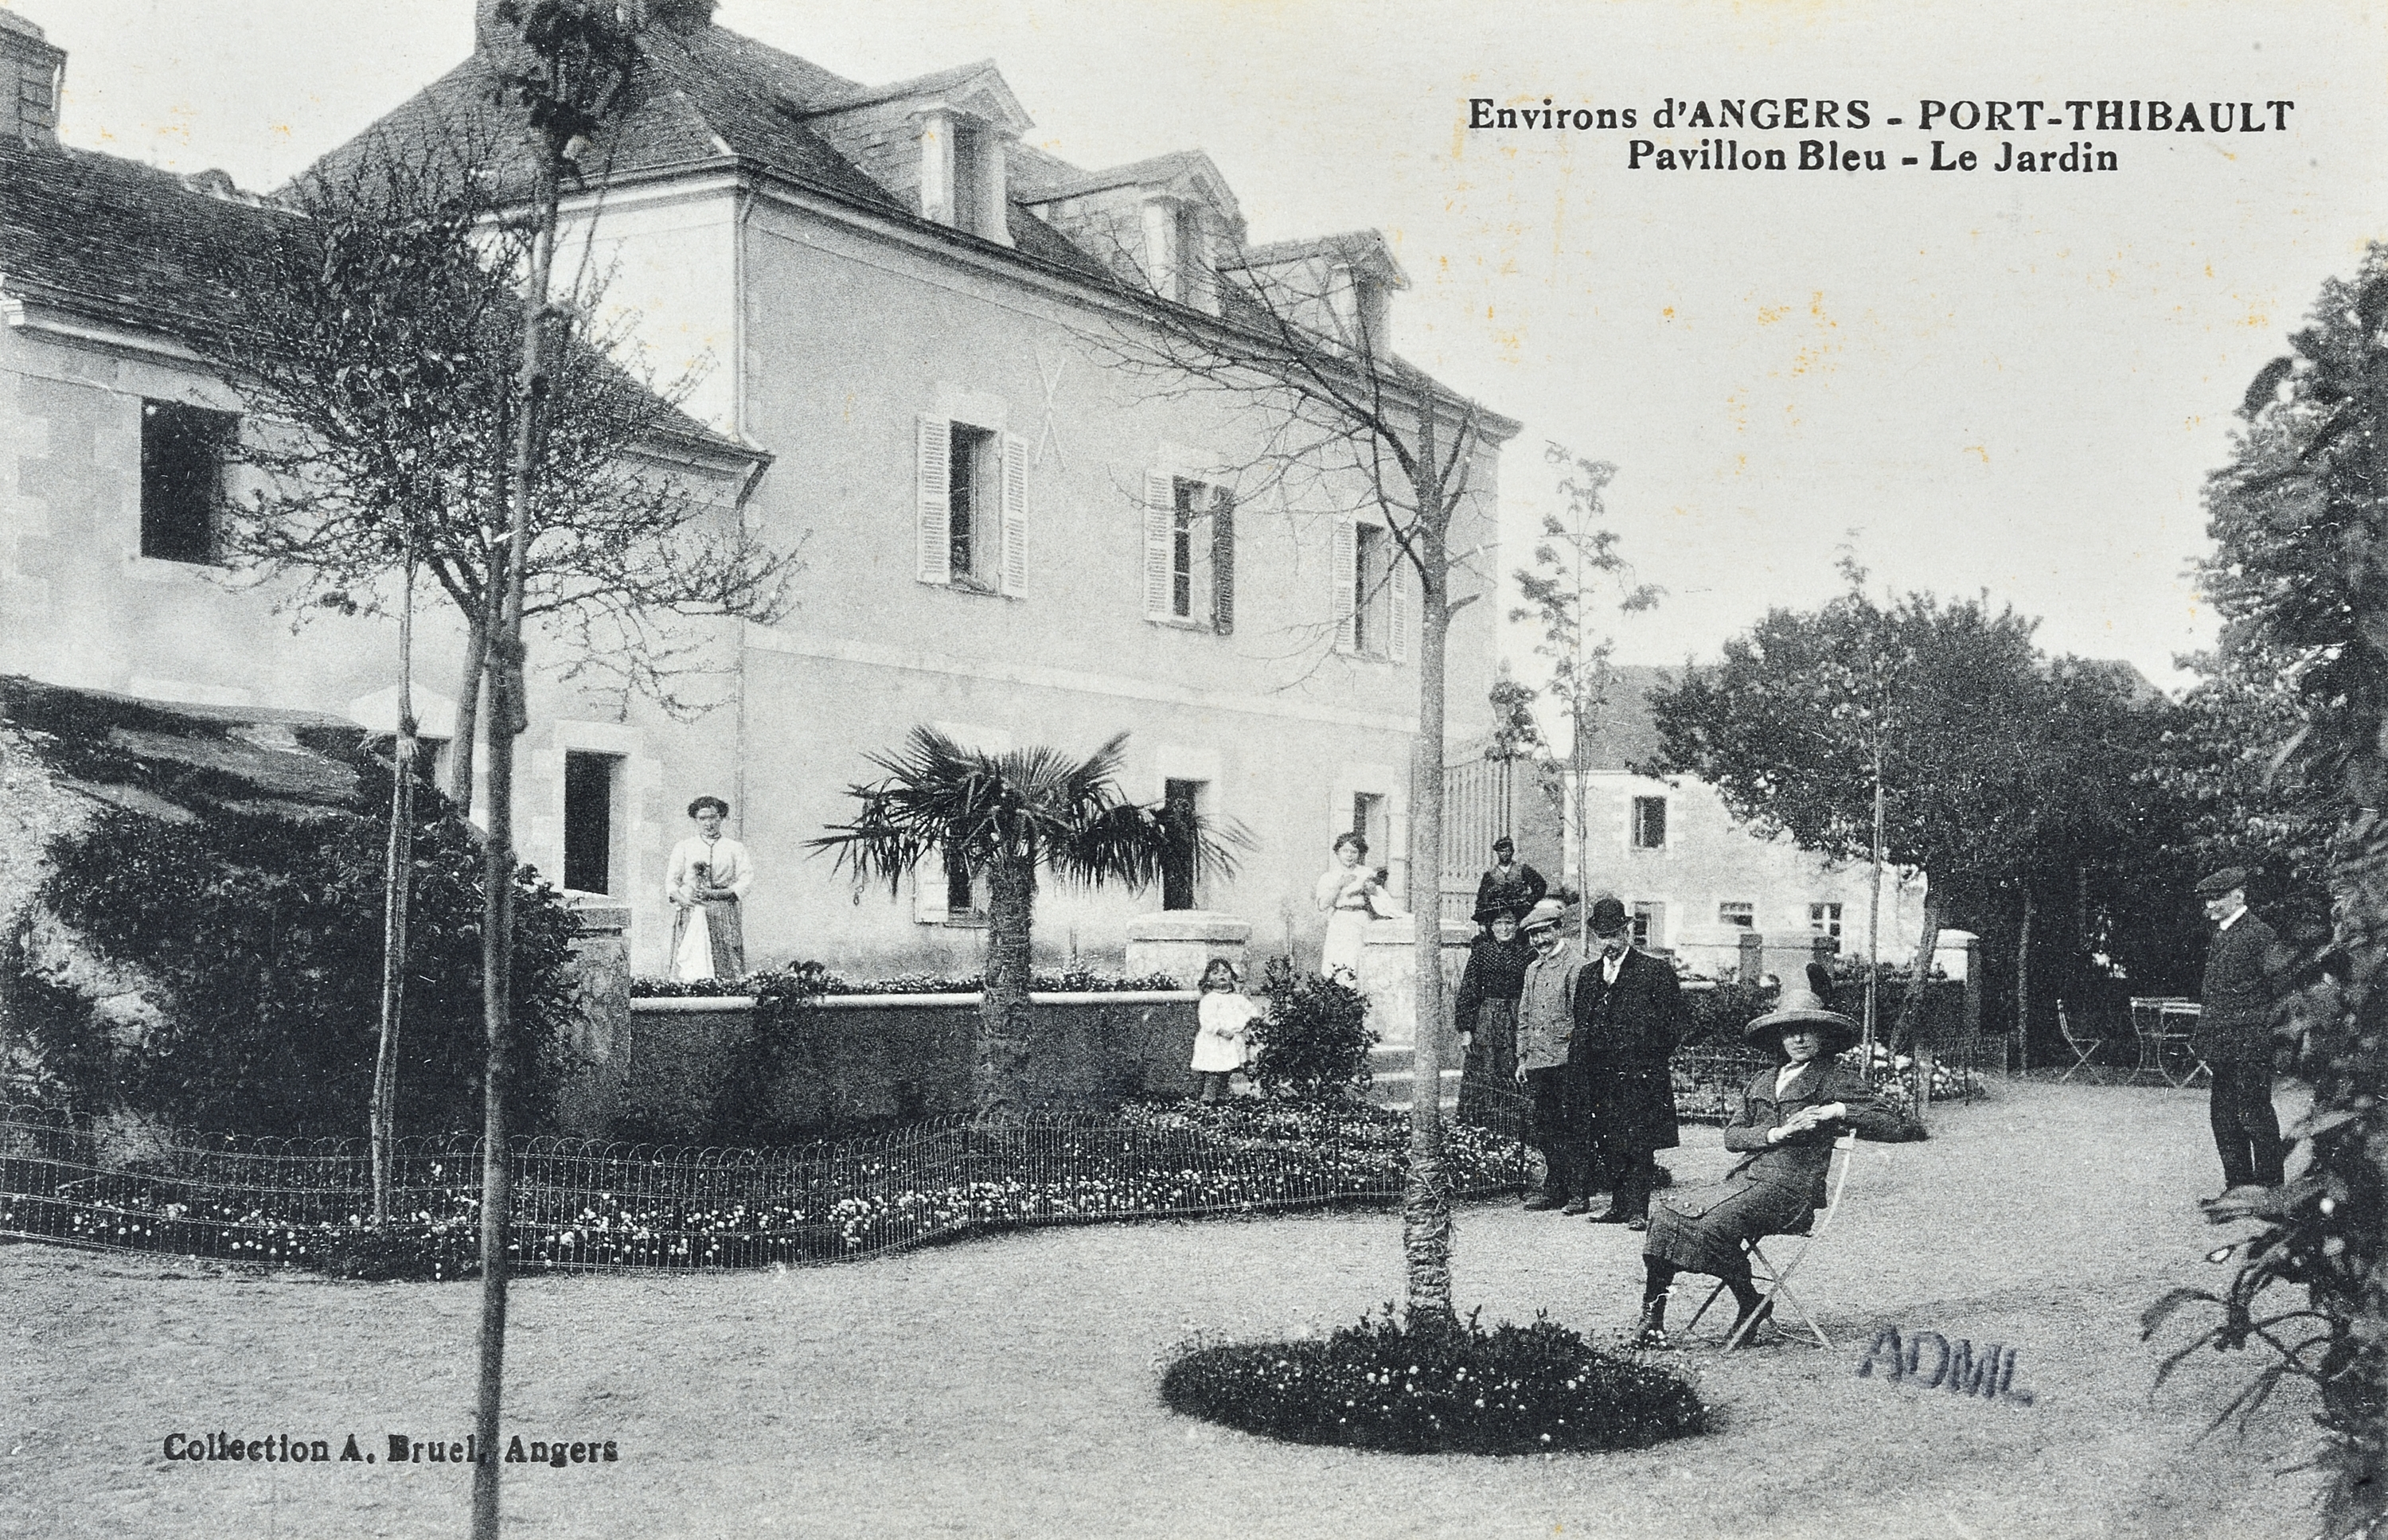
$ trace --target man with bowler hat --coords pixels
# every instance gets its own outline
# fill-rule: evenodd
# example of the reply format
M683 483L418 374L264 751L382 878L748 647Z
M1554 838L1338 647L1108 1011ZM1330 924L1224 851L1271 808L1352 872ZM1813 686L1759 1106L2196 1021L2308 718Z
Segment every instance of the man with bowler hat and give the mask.
M1515 1077L1531 1096L1528 1142L1543 1154L1547 1168L1542 1190L1525 1198L1524 1208L1580 1214L1588 1211L1588 1190L1569 1067L1569 1043L1575 1029L1574 997L1585 965L1564 930L1565 906L1546 898L1529 910L1519 928L1535 954L1526 966L1518 1004Z
M2272 1102L2274 1051L2272 1022L2282 964L2277 933L2246 907L2246 870L2232 865L2208 874L2194 888L2208 919L2217 928L2209 949L2202 987L2201 1015L2190 1046L2212 1070L2210 1117L2229 1198L2241 1189L2275 1187L2283 1180L2284 1148Z
M1594 1223L1624 1223L1630 1230L1644 1230L1657 1171L1654 1152L1679 1145L1669 1061L1680 1036L1683 1004L1672 966L1633 947L1624 905L1613 896L1594 902L1588 921L1600 953L1587 960L1573 1001L1575 1028L1569 1048L1569 1066L1581 1118L1604 1182L1613 1195L1609 1207Z

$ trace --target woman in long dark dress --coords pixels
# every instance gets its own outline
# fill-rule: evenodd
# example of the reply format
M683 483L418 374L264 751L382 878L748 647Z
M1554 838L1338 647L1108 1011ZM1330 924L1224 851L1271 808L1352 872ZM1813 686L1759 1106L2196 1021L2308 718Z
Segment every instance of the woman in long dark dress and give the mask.
M1454 1025L1462 1049L1464 1067L1456 1116L1462 1123L1485 1126L1490 1110L1500 1098L1517 1096L1517 1012L1526 967L1534 959L1533 948L1518 934L1518 913L1504 908L1486 915L1487 928L1472 943L1454 1004Z
M1772 1011L1751 1021L1747 1037L1755 1045L1775 1048L1784 1061L1778 1069L1759 1072L1746 1086L1740 1112L1724 1131L1724 1146L1744 1155L1721 1182L1662 1193L1651 1207L1645 1256L1645 1285L1636 1344L1646 1348L1669 1346L1664 1326L1668 1293L1678 1272L1701 1272L1721 1279L1736 1300L1736 1332L1761 1306L1743 1245L1766 1235L1803 1231L1826 1199L1825 1180L1835 1140L1846 1130L1873 1140L1894 1141L1899 1132L1897 1116L1878 1105L1864 1079L1836 1060L1861 1035L1856 1021L1829 1008L1824 998L1812 989L1788 989Z

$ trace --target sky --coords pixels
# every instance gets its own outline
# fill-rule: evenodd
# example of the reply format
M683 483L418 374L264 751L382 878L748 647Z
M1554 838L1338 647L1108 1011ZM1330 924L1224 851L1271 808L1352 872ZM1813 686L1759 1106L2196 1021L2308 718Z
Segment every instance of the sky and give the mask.
M2177 687L2176 656L2213 645L2217 626L2191 571L2206 548L2200 486L2230 454L2234 408L2332 274L2349 274L2388 218L2388 11L2348 0L1921 3L1916 0L1480 0L1465 6L1404 0L1033 0L1000 7L915 0L854 5L728 0L716 21L872 84L991 57L1035 121L1027 141L1090 169L1192 146L1208 152L1237 194L1254 242L1365 227L1384 230L1413 284L1395 309L1396 346L1413 360L1525 425L1503 461L1505 565L1516 566L1556 498L1546 445L1617 465L1606 512L1639 577L1667 590L1655 611L1612 621L1622 662L1704 659L1773 606L1813 607L1835 591L1841 547L1853 549L1877 589L1976 595L2039 618L2047 650L2123 659ZM471 0L4 0L69 52L60 129L68 142L270 189L451 66L471 47ZM1661 169L1658 151L1698 152L1703 138L1757 149L1878 152L1883 171ZM1653 122L1663 103L1835 103L1835 128L1729 130ZM2235 132L2105 132L2071 100L2193 104L2202 129L2222 102ZM1469 128L1472 100L1535 108L1618 112L1613 128ZM2082 143L2115 157L2115 170L2021 174L1994 166ZM2010 105L2000 132L1988 104L2045 101L2060 126Z

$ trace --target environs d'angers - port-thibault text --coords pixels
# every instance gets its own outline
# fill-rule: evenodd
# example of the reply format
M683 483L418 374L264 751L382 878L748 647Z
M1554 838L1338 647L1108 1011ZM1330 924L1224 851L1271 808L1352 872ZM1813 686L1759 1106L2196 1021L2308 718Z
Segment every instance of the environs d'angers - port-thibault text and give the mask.
M2115 98L1919 101L1912 114L1878 117L1869 100L1800 97L1668 98L1645 115L1638 107L1564 107L1546 95L1541 101L1469 97L1467 129L1517 134L1597 132L1665 133L1668 138L1630 137L1624 148L1626 169L1668 171L1886 171L1896 166L1934 171L2090 172L2119 170L2120 153L2091 139L2052 137L2088 133L2248 134L2288 132L2294 100ZM2001 136L1995 151L1977 151L1950 137L1931 137L1912 154L1842 141L1838 134L1870 134L1891 129L1931 134L2049 135L2023 141ZM1762 135L1828 133L1832 137L1803 137L1789 146L1737 137L1742 133Z

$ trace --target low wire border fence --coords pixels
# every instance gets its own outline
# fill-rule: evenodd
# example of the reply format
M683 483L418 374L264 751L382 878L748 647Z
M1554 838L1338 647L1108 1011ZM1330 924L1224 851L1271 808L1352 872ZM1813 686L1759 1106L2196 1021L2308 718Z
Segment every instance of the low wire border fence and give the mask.
M680 1148L540 1137L513 1143L513 1255L522 1269L730 1268L824 1263L883 1254L978 1231L1398 1201L1406 1171L1406 1118L1353 1103L1331 1109L1242 1099L1225 1109L1134 1105L1112 1117L1040 1115L1006 1124L938 1117L873 1137L774 1149ZM197 1135L141 1125L78 1122L41 1109L0 1105L0 1235L81 1246L366 1273L375 1248L403 1247L413 1276L459 1277L472 1271L477 1251L482 1142L469 1134L399 1140L392 1156L392 1225L371 1228L371 1158L363 1141L253 1139ZM1456 1197L1517 1190L1531 1175L1521 1136L1526 1098L1496 1088L1466 1118L1446 1125L1445 1170Z

